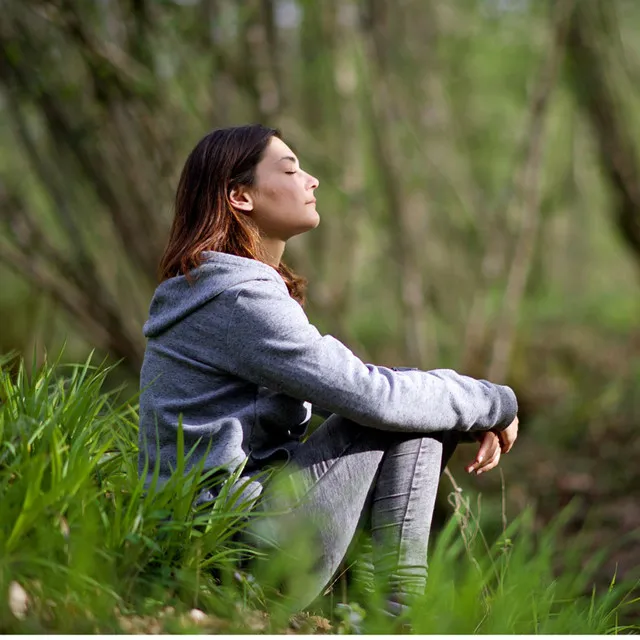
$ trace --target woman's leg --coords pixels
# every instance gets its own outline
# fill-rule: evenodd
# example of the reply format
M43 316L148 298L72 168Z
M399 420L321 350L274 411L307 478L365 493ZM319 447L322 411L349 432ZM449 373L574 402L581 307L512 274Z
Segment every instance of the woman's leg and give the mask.
M403 439L393 444L384 454L374 489L371 507L371 525L374 569L378 588L387 594L389 611L399 614L412 596L423 594L427 577L427 547L440 477L457 444L458 438L456 433L444 432L427 436Z
M457 434L440 434L422 437L414 437L367 428L340 416L332 415L295 452L290 465L276 475L266 493L263 504L268 513L253 522L250 531L263 538L269 538L287 550L294 549L292 561L307 566L308 584L296 594L300 607L305 606L318 595L337 570L363 519L371 515L377 564L377 575L391 582L391 601L404 601L408 594L424 588L426 553L429 529L443 458L443 440L453 444ZM412 584L408 587L398 585L406 578ZM301 537L306 544L303 550L298 549Z
M248 532L258 546L275 544L289 556L288 561L306 580L306 586L297 586L295 595L298 608L305 607L320 594L340 565L370 503L375 480L385 451L396 441L393 434L364 427L343 417L333 414L302 444L296 449L290 462L281 470L276 472L267 485L260 509L250 521ZM269 554L271 564L278 554Z

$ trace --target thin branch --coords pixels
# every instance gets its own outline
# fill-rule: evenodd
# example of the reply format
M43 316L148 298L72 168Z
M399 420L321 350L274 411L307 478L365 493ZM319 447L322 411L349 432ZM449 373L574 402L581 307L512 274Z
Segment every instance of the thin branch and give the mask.
M9 115L13 121L13 129L36 175L40 180L53 201L55 212L61 227L66 233L68 238L70 251L76 254L79 266L85 276L91 280L90 286L94 287L97 283L95 271L95 264L88 252L80 230L69 208L65 194L53 169L39 154L35 142L28 128L24 118L23 112L19 107L13 91L9 90L3 94L7 100ZM31 234L37 233L37 226L27 213L23 210L21 214L26 215L25 222L29 225ZM62 256L56 255L52 262L59 262Z
M513 207L520 205L520 227L510 268L496 331L488 374L489 379L502 382L506 376L516 334L519 312L531 268L540 218L540 171L542 163L546 116L552 93L557 83L558 71L563 59L571 15L575 0L565 0L557 2L553 23L553 43L544 62L530 102L530 121L528 129L528 149L521 166L515 174ZM506 218L514 217L512 212Z
M427 306L424 291L425 285L418 258L418 254L401 179L393 164L394 159L400 157L396 150L390 124L397 121L397 105L393 98L389 83L391 63L387 38L383 26L389 18L387 8L374 0L370 0L367 6L368 13L362 21L363 34L369 62L366 66L371 97L365 104L370 124L370 133L374 149L374 157L387 212L389 225L392 230L400 301L402 308L404 349L401 358L423 367L432 360L428 338Z
M51 296L60 307L69 314L70 318L82 327L84 335L89 343L115 356L124 358L124 366L130 370L134 375L138 375L142 357L142 353L138 345L123 336L118 336L106 329L100 319L92 317L91 309L87 307L84 299L76 297L73 292L63 280L58 280L50 274L45 265L32 256L27 256L9 243L4 239L0 237L0 261L16 272L19 276L27 279L40 291Z
M13 242L3 237L0 246L0 260L16 271L21 277L25 278L38 290L49 294L84 330L89 339L95 340L95 344L116 356L124 358L128 367L136 374L142 360L142 347L139 340L132 338L125 325L126 318L112 300L106 297L105 288L98 283L92 286L91 280L85 280L81 271L65 258L48 240L38 227L32 217L14 196L3 192L0 212L7 221L12 232Z
M569 36L569 51L576 68L570 77L580 106L586 114L596 137L605 174L612 186L617 200L617 225L623 239L640 265L640 168L637 151L625 119L625 112L620 98L604 65L603 53L598 50L598 34L590 18L589 9L583 3L576 9ZM611 9L608 5L599 2L590 8L599 10L600 24L613 21L616 16L608 14ZM610 23L607 29L599 31L613 31Z
M88 335L89 340L101 348L106 349L109 343L109 337L107 332L101 325L92 318L82 300L76 296L72 288L68 287L62 280L57 280L36 257L27 255L0 236L0 260L22 277L26 278L36 285L41 290L51 295L62 308L82 323Z

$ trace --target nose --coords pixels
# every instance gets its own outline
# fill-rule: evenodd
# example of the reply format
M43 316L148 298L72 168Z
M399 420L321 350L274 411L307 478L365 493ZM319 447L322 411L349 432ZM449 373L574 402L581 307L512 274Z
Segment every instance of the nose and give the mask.
M319 184L319 180L313 176L309 174L307 174L308 178L307 188L315 190L314 189L318 188Z

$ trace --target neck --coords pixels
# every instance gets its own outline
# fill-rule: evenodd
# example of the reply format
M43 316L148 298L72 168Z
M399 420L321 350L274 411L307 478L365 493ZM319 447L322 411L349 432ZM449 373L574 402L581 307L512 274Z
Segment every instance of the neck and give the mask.
M279 266L285 247L285 241L278 239L263 237L262 240L262 245L267 255L268 263L275 268Z

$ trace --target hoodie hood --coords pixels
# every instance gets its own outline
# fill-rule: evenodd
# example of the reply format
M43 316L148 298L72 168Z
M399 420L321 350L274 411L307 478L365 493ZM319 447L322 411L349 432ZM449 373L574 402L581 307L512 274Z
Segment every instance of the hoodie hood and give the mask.
M286 289L286 285L277 271L271 266L257 260L215 251L203 251L204 262L192 272L195 280L191 285L183 275L167 279L158 286L152 298L148 319L143 328L144 337L154 337L160 334L207 303L222 292L234 286L256 280L276 280Z

